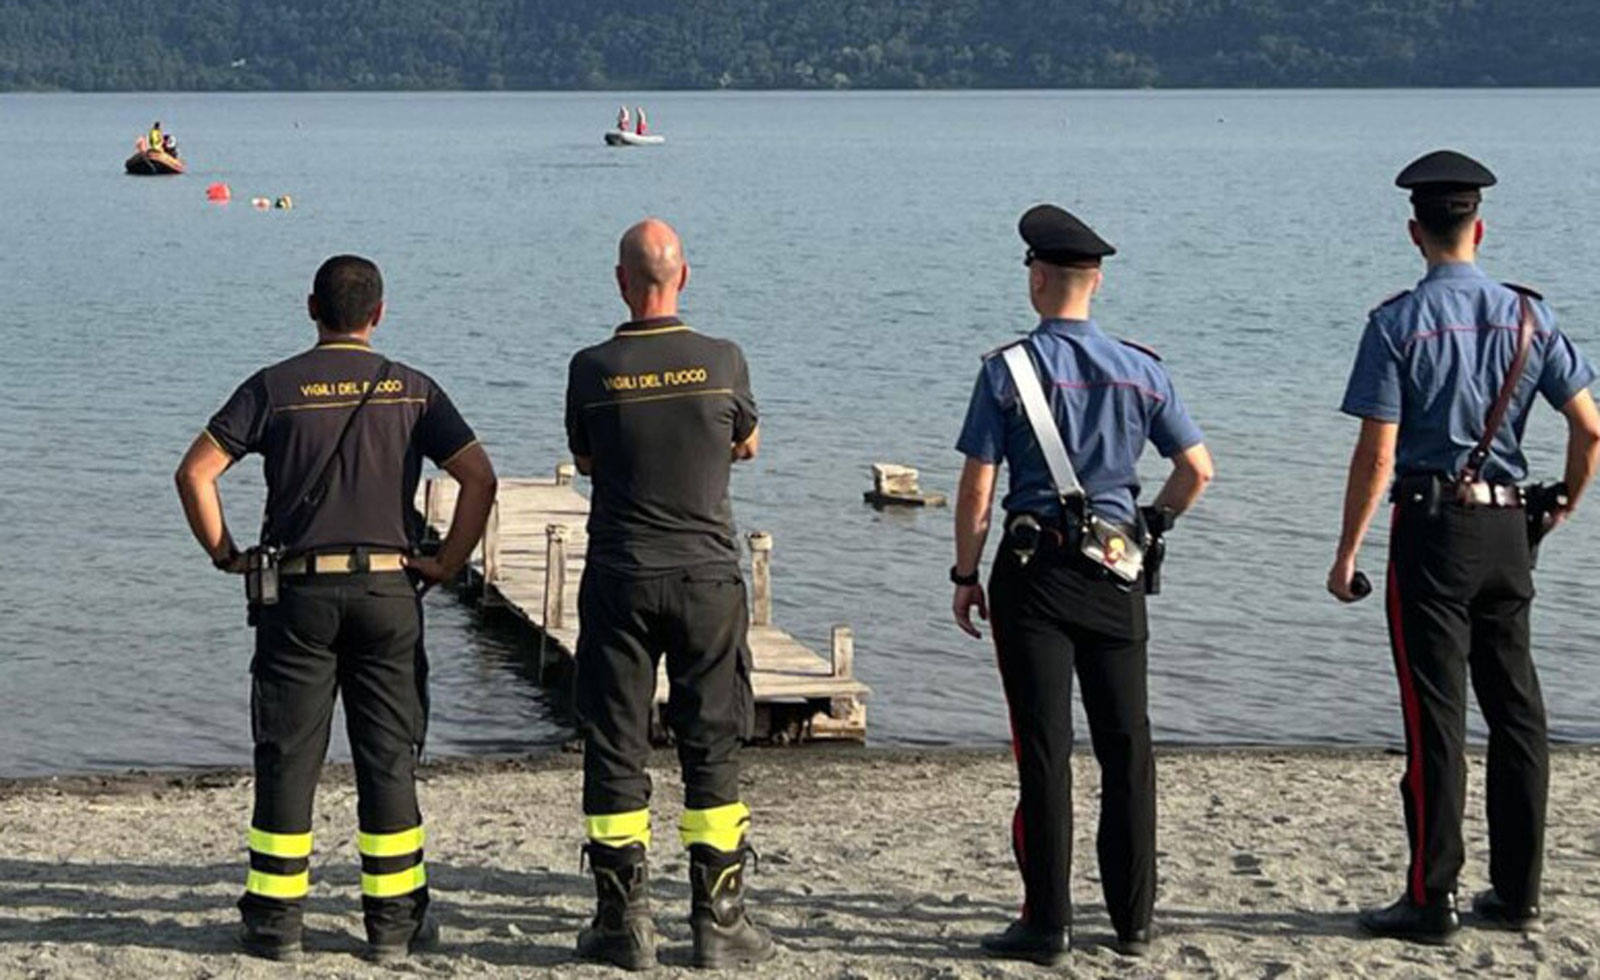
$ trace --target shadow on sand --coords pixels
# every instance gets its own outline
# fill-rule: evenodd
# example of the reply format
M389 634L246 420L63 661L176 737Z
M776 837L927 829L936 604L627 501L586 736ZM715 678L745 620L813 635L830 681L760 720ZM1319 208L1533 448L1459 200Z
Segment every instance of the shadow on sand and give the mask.
M195 955L228 955L236 952L232 896L243 874L243 864L167 865L128 863L59 863L0 859L0 943L84 943L105 947L161 948ZM780 944L795 951L914 959L980 959L979 936L1002 928L1015 914L1015 905L927 894L776 891L752 887L751 904L758 919L765 918ZM429 862L434 911L446 932L440 953L507 967L549 967L572 962L571 943L586 923L592 885L577 873L511 871L497 867ZM1190 934L1220 933L1249 938L1304 936L1358 937L1352 914L1345 912L1282 911L1260 912L1164 908L1157 912L1158 936L1175 942ZM348 917L352 931L307 929L307 952L360 955L364 947L357 924L359 880L357 868L331 864L317 872L318 889L306 903L310 916ZM660 959L667 966L688 965L688 884L665 876L652 881L652 899L664 941ZM1100 905L1083 905L1078 910L1077 946L1109 945L1114 940ZM488 901L460 902L451 897L461 892L489 897Z

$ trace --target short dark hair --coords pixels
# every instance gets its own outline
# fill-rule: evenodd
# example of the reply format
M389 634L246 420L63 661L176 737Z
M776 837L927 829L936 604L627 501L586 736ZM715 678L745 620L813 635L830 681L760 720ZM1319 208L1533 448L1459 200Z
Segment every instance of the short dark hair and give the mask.
M341 333L349 333L361 330L370 324L383 299L383 282L378 267L371 261L359 256L346 254L332 257L323 263L316 273L313 289L320 324L328 330Z
M1463 208L1428 202L1416 204L1414 208L1414 217L1428 237L1443 244L1454 244L1479 215L1477 207Z

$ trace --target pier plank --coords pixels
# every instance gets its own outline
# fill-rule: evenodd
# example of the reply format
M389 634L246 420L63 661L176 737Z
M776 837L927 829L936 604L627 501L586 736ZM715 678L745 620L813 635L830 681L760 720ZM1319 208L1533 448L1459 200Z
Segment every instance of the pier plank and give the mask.
M571 662L579 636L577 594L585 563L589 502L573 485L565 467L552 479L523 478L501 479L490 530L469 566L467 589L486 605L503 607L540 637L545 664ZM764 619L771 602L763 567L758 574L756 604L749 635L753 666L751 681L758 710L758 738L864 740L866 731L864 699L871 691L852 675L852 648L848 641L838 666ZM447 533L458 489L454 481L443 477L426 481L418 501L430 528L441 535ZM564 572L560 584L560 624L546 629L547 591L551 526L564 527ZM658 673L655 696L658 705L666 701L667 687L664 668ZM763 566L770 557L771 539L760 535Z

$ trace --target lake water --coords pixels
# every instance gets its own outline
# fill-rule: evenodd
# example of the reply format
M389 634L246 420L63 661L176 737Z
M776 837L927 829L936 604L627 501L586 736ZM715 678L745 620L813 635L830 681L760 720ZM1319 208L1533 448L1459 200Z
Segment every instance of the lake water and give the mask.
M1545 290L1571 336L1600 356L1600 279L1591 268L1600 186L1600 137L1571 121L1600 115L1596 91L1284 93L650 94L646 104L665 147L610 151L600 144L617 95L224 95L0 96L0 119L19 142L0 193L9 231L0 329L0 775L248 761L247 632L235 580L214 573L187 533L170 482L177 459L208 416L246 374L311 343L302 301L317 263L338 250L369 254L383 266L390 298L379 346L437 377L478 430L503 475L547 474L564 455L561 404L567 358L625 317L610 280L617 234L644 214L662 214L682 230L695 274L684 307L696 326L744 345L763 412L763 457L735 475L735 509L743 528L774 532L776 621L820 649L833 622L853 624L874 743L1001 743L1008 733L990 647L964 638L948 619L951 512L877 513L860 503L875 459L918 465L926 488L951 491L961 461L952 449L980 355L1031 326L1015 219L1029 204L1051 199L1076 210L1119 247L1097 313L1106 330L1158 347L1219 460L1218 482L1172 541L1165 594L1153 603L1153 718L1161 739L1209 742L1398 742L1401 724L1379 602L1339 608L1323 592L1354 423L1335 412L1367 308L1420 275L1393 174L1421 151L1452 144L1486 160L1502 180L1488 195L1486 267ZM544 695L524 677L517 640L445 596L428 600L436 711L431 746L436 754L531 750L570 737ZM1600 740L1600 626L1593 597L1600 517L1588 511L1547 545L1533 630L1556 736ZM182 179L131 179L120 172L134 137L157 116L178 136L193 169ZM224 501L241 538L254 530L262 494L254 461L224 479ZM1557 415L1541 408L1530 431L1536 473L1557 476L1564 440ZM254 212L249 196L292 194L292 212ZM232 206L205 203L211 180L232 184ZM1381 525L1363 565L1382 571Z

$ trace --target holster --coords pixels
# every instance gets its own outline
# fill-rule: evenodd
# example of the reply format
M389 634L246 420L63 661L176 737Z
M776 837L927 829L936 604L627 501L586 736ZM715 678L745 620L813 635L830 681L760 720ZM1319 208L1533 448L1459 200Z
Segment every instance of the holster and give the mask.
M275 546L268 545L251 548L246 553L246 570L243 577L247 607L247 624L252 627L258 626L260 608L275 605L279 602L279 567L283 553Z
M1524 506L1532 567L1537 567L1540 544L1548 532L1547 520L1551 514L1566 508L1570 502L1570 492L1565 481L1552 484L1533 484L1523 489Z
M1421 509L1429 519L1437 518L1441 512L1445 498L1442 478L1435 473L1405 474L1396 479L1391 491L1391 502L1399 507Z

